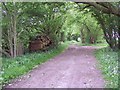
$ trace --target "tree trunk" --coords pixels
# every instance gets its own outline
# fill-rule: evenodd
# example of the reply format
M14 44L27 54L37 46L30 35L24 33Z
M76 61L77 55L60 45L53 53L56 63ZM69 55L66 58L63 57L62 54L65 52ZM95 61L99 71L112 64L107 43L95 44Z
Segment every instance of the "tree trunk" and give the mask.
M17 36L16 27L16 15L14 13L13 20L13 30L14 36L13 37L14 41L13 39L14 45L14 57L18 56L17 55L16 51L17 53L16 45L17 47L17 38L16 34Z
M11 57L15 56L14 55L13 50L13 36L12 38L13 34L11 30L11 26L9 30L8 28L8 40L10 53ZM12 24L11 23L11 25L12 25Z
M120 51L120 18L118 21L119 26L118 27L118 48Z
M14 34L13 38L14 48L14 59L17 55L17 38L16 25L16 19L17 19L16 15L16 11L15 2L14 4L14 11L13 15L14 13L13 18L13 36Z
M17 47L17 56L23 55L24 51L23 47L23 43L19 41L18 40Z
M81 37L82 43L85 43L85 36L83 30L84 29L79 30L81 31Z

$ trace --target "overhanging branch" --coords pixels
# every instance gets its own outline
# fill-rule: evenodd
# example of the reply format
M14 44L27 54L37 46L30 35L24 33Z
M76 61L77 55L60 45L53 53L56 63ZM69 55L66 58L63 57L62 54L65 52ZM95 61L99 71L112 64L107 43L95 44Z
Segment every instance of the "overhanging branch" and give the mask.
M78 5L80 3L87 4L94 7L95 8L100 11L107 14L112 14L117 16L120 17L120 13L118 8L120 7L116 8L118 7L114 7L112 4L108 3L106 3L102 2L104 3L100 2L76 2Z

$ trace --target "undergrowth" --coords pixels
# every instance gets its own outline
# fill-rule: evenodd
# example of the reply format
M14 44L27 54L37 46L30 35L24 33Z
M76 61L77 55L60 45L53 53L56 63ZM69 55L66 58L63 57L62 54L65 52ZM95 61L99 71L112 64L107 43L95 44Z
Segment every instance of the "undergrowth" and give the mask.
M2 78L1 76L0 81L2 82L3 86L11 81L11 80L16 78L27 73L29 71L36 67L38 65L39 65L59 54L63 51L64 51L65 47L66 49L68 44L64 43L60 45L56 48L50 50L46 52L45 52L29 53L19 57L13 58L2 58L2 69L3 69L1 73L2 74Z
M118 56L118 52L113 52L115 51L108 49L110 48L104 48L97 50L95 53L97 60L98 58L99 66L97 66L101 69L103 76L106 82L106 88L118 88L118 83L119 85L118 81L118 77L119 75L118 72L118 58L119 60Z

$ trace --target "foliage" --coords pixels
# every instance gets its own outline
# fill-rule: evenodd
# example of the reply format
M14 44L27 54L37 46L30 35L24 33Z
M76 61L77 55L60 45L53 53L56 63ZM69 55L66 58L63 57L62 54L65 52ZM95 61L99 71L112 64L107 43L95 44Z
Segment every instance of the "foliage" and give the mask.
M109 48L103 48L101 49L96 51L95 54L98 60L99 64L99 66L98 66L101 70L103 74L106 81L106 87L109 88L118 88L118 75L119 77L118 70L118 58L119 60L118 56L118 52L112 52L114 51Z
M57 45L59 41L60 31L64 21L63 17L64 18L65 17L61 14L63 13L61 7L62 3L37 3L33 4L35 6L33 7L29 7L31 8L27 10L27 12L32 20L34 21L33 24L34 25L30 25L31 22L27 25L34 26L35 24L35 27L33 28L37 29L39 35L39 33L41 33L46 35L51 38L53 46L56 46ZM36 9L37 7L37 11ZM34 15L34 19L33 17ZM37 21L37 25L36 23Z
M97 43L93 44L85 43L81 44L81 43L78 45L85 46L96 46L103 47L107 47L109 45L105 42L103 43Z
M3 30L2 45L2 49L3 47L2 53L6 55L7 56L15 57L19 55L16 53L20 51L19 49L22 47L23 48L26 50L27 50L29 45L30 39L40 34L47 35L52 41L52 46L57 46L57 45L59 42L60 31L64 21L64 17L62 14L64 10L62 10L61 6L65 4L61 3L38 3L26 2L22 3L18 2L18 3L7 2L2 4L3 6L3 21L2 26ZM21 46L20 48L16 48L19 46L19 43ZM23 54L24 50L22 53Z
M107 43L109 44L110 48L112 48L114 50L119 50L120 48L120 34L119 36L120 32L119 34L120 30L120 26L119 22L120 20L119 16L112 14L107 14L103 13L100 11L92 7L90 7L90 11L92 11L93 16L94 16L100 25L102 29L104 34L104 38L105 38ZM116 3L118 2L114 3L113 3L108 4L108 5L109 8L112 7L113 4L115 6L113 7L118 7L120 3ZM110 4L111 4L111 6L109 6Z
M25 74L30 70L31 70L39 65L43 63L51 58L52 58L57 55L64 51L65 47L66 49L68 44L66 43L59 45L58 47L50 50L46 52L43 52L39 53L41 52L31 53L29 55L29 53L20 57L17 57L13 59L14 58L4 58L2 59L3 65L3 71L1 72L2 74L2 78L1 77L0 81L2 80L3 84L5 84L9 82L11 81L9 80L16 78L21 75Z
M65 3L64 2L58 3L42 2L36 3L38 2L26 2L22 3L18 2L14 3L10 2L5 2L7 3L2 3L3 11L2 10L3 17L2 26L3 30L2 35L3 33L2 40L2 46L3 50L2 51L0 50L4 55L14 57L19 56L20 50L22 55L28 48L30 40L38 35L47 35L51 40L52 41L51 46L53 47L58 45L60 41L70 40L74 40L78 41L78 38L81 38L82 43L94 43L101 42L101 41L105 38L110 47L114 49L118 49L120 45L119 41L119 29L118 16L117 16L113 14L105 14L98 9L88 6L84 4L77 4L73 2L69 2ZM115 7L120 4L113 3L111 4L115 6ZM105 3L105 5L110 5L109 3ZM99 3L97 4L104 5L103 3ZM92 6L91 3L87 3ZM21 48L21 47L25 49L21 49ZM103 34L104 36L104 38L103 39Z
M100 26L101 25L97 23L99 22L92 16L92 12L86 12L88 13L86 14L85 13L85 12L82 13L85 14L85 16L83 15L82 17L83 17L81 21L81 18L79 22L82 21L80 24L82 24L81 33L83 40L84 38L86 43L90 43L93 44L99 42L102 38L103 40L103 34L102 30ZM89 9L87 10L89 11ZM83 41L84 43L84 40Z
M103 33L99 23L98 22L94 16L93 18L92 12L88 9L86 9L82 11L79 10L79 6L73 3L67 3L66 7L70 7L69 8L67 11L66 16L66 20L64 25L63 26L63 31L65 31L66 38L69 40L73 40L72 39L77 41L78 38L81 38L82 42L85 43L95 43L102 39L103 35ZM81 4L80 7L82 7L85 5Z
M12 79L23 74L24 74L33 68L33 67L42 63L63 51L64 46L60 46L58 45L61 41L72 40L70 41L72 42L67 42L67 44L75 43L73 44L79 44L76 42L80 37L83 44L84 43L88 45L94 44L93 43L98 46L99 45L94 43L105 42L104 41L103 39L106 39L106 41L112 49L120 49L120 22L119 24L120 18L120 13L117 13L118 9L116 9L119 5L120 3L111 3L105 2L107 3L93 2L95 3L89 2L82 2L85 4L77 4L73 2L63 2L59 3L55 2L56 3L46 2L26 2L22 3L18 2L15 3L11 2L5 2L3 3L2 4L2 16L3 14L2 27L3 31L2 32L2 50L0 50L2 53L9 57L15 57L13 58L3 58L3 68L5 72L0 72L4 74L3 75L4 79L3 79L3 83L7 83ZM98 51L97 52L97 56L101 64L101 69L102 69L105 76L106 80L109 80L108 85L111 85L111 87L117 87L117 75L116 71L118 67L116 67L117 65L117 52L110 51L107 49L103 49ZM38 35L46 35L50 38L52 42L51 46L54 47L58 46L59 49L54 49L44 53L45 52L27 54L24 52L28 49L29 43L32 37L33 38L37 36ZM24 56L18 57L18 53L22 48L26 49L20 54L26 54ZM99 44L100 45L104 46L102 45L104 44ZM0 78L1 81L2 79L2 78ZM20 47L18 46L21 45Z

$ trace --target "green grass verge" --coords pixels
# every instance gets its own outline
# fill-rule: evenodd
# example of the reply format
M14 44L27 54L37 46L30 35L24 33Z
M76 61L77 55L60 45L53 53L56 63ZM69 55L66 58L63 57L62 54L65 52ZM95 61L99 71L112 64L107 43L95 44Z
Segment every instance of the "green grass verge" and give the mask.
M11 81L11 80L16 78L20 76L20 75L24 75L25 74L29 71L31 70L38 65L39 65L59 54L65 50L67 48L68 44L64 43L58 46L59 47L50 50L46 52L36 53L32 53L24 55L20 57L12 58L4 58L2 59L2 63L3 71L0 73L2 73L2 77L0 81L2 81L3 85L3 86Z
M98 58L99 65L98 66L101 70L105 80L106 80L106 88L118 88L118 74L119 76L118 71L118 58L119 60L118 56L118 52L114 52L108 48L103 48L98 50L95 52L95 53L97 60Z
M85 44L81 44L79 45L86 46L98 46L107 47L109 45L106 43L97 43L93 44L83 43Z

